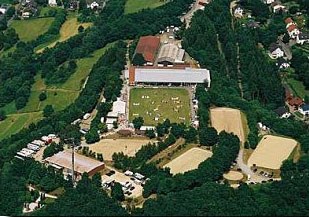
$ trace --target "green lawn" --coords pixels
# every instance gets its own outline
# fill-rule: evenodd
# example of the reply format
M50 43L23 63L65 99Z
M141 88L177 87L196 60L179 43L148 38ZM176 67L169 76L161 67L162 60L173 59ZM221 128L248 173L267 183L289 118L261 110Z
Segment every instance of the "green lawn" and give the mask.
M155 125L159 122L163 122L165 118L169 118L171 122L175 122L179 123L184 122L189 125L190 121L190 103L189 94L186 89L176 88L135 88L130 91L129 114L129 120L132 121L136 117L140 116L144 118L145 125ZM154 119L156 115L160 115L159 120L155 121ZM178 98L178 99L171 100L173 98ZM184 120L178 118L186 118Z
M306 90L305 87L302 82L299 81L292 78L288 78L290 79L287 79L287 81L289 85L295 94L300 97L303 98L307 95L308 97L309 95L309 90Z
M38 36L43 34L47 31L54 19L55 18L36 18L38 19L20 20L16 20L12 21L11 27L13 27L16 31L19 36L19 38L23 41L27 42L28 41L35 40Z
M154 8L162 5L169 1L166 0L127 0L125 7L125 14L134 13L139 11L143 9L150 8Z

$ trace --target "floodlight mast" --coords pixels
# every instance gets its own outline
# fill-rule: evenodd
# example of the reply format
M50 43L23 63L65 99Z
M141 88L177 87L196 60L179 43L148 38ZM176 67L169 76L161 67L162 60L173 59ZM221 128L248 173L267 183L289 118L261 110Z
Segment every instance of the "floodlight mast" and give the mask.
M69 139L64 139L65 143L67 141L72 141L71 145L70 143L72 150L72 183L74 187L75 182L74 167L74 158L75 160L74 151L75 143L74 138L67 138Z

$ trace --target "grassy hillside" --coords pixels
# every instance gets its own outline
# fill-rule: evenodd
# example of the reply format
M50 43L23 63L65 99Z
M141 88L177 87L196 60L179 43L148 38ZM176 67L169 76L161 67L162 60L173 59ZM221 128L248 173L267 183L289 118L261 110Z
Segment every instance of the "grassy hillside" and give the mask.
M35 82L31 90L31 94L29 100L27 104L24 108L16 112L15 103L13 102L4 106L6 107L0 108L5 110L8 116L6 120L0 122L0 140L6 137L18 132L23 128L28 126L30 123L38 121L43 118L42 112L45 106L49 104L54 106L54 109L57 111L65 109L69 105L77 98L83 86L84 82L89 74L93 66L109 47L110 47L114 44L109 44L104 48L100 49L94 52L91 57L84 58L77 60L77 69L75 73L64 84L57 86L50 87L45 85L43 80L38 74L35 78ZM41 103L39 100L39 94L44 91L47 93L47 99Z
M55 46L58 42L62 42L77 34L78 34L78 28L79 26L83 26L85 29L91 26L93 24L91 23L80 23L77 21L77 17L73 15L69 16L68 17L68 18L62 26L60 30L60 36L56 40L43 44L36 48L36 52L39 53L43 51L46 47L48 47L50 48Z
M125 6L125 14L134 13L146 8L154 8L162 5L166 3L168 1L166 0L127 0L127 2Z
M41 18L26 20L16 20L12 21L11 27L15 29L21 40L26 42L29 41L34 40L39 36L45 33L48 29L52 23L54 19L55 18Z

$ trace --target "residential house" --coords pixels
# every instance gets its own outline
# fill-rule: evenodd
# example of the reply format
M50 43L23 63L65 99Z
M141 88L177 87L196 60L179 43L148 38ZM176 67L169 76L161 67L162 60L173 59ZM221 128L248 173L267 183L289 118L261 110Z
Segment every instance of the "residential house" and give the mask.
M57 5L57 1L55 0L48 0L48 5L52 7L56 7Z
M237 9L234 10L234 15L236 18L240 18L244 16L243 15L244 10L239 6L235 8Z
M79 1L73 0L71 0L69 4L68 10L73 11L77 10L79 7Z
M273 9L273 13L275 13L282 12L286 10L285 5L284 7L281 3L277 2L273 2L271 5L272 9Z
M290 114L289 111L283 106L278 108L275 110L275 113L281 118L287 118L291 116L291 112Z
M276 65L280 68L279 69L287 68L290 67L290 63L288 61L281 57L282 58L278 58Z
M86 0L87 6L87 8L91 8L93 10L97 10L102 9L105 5L105 0Z
M296 39L297 43L303 45L305 43L309 43L309 33L307 32L300 32L302 33L298 34Z
M10 6L11 5L6 4L2 4L0 7L0 14L3 14L4 15L7 11Z
M296 24L291 24L293 25L289 25L289 27L287 29L288 33L290 37L290 38L294 39L297 38L297 37L300 33L299 29L298 29Z
M309 104L304 104L300 106L298 110L299 112L305 116L309 116Z
M274 0L264 0L262 1L266 4L271 4L276 1Z
M297 109L303 104L303 100L301 98L297 97L293 97L289 99L287 100L289 101L287 101L289 105L295 107L293 108Z
M299 29L297 28L297 24L291 19L293 18L288 17L290 18L287 18L285 19L286 27L288 33L290 37L290 38L295 39L300 33Z
M269 48L269 53L270 51L269 55L271 58L276 59L284 56L284 52L281 46L275 43L272 43Z
M20 17L24 19L29 18L37 13L38 9L37 8L37 3L33 0L21 0L19 6L17 10Z

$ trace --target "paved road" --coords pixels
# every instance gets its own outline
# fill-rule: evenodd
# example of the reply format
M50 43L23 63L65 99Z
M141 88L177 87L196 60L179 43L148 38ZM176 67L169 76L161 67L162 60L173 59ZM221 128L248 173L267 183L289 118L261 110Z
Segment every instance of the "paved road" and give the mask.
M186 28L189 28L190 27L190 23L194 13L196 13L194 12L201 8L202 7L198 4L199 0L196 0L194 4L193 3L193 7L189 10L189 12L185 14L185 15L181 17L181 21L183 22L186 21Z

